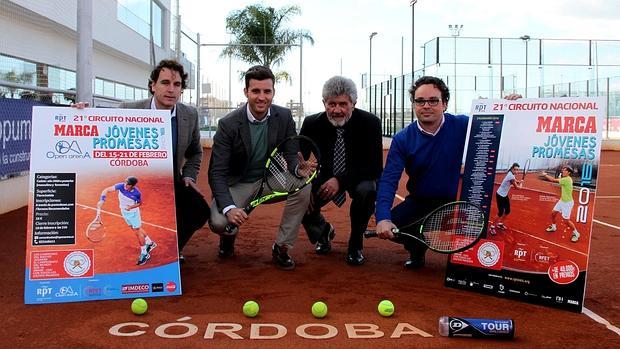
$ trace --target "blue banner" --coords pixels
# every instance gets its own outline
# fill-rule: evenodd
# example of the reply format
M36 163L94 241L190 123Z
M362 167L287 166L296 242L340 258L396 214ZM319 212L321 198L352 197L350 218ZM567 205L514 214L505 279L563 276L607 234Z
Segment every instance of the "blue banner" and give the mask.
M32 101L15 99L0 99L0 178L18 174L29 170L30 162L30 154L31 132L32 108L35 105L44 105L40 103Z

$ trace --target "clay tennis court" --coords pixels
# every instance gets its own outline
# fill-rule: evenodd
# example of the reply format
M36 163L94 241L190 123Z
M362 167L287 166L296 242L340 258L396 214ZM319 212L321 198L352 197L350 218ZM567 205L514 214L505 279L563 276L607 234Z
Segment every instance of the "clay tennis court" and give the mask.
M602 156L595 211L587 283L585 306L592 315L610 323L610 329L586 315L443 287L446 256L428 252L426 267L416 271L406 270L401 266L407 255L399 245L379 240L368 240L365 245L366 265L352 268L344 263L348 233L347 203L341 210L329 205L325 213L337 230L333 251L327 256L316 256L302 229L298 244L291 253L298 266L293 272L279 271L271 263L271 248L282 209L281 205L261 206L254 211L248 224L243 227L237 240L235 258L224 260L217 258L217 237L206 228L197 232L184 251L187 261L181 268L183 296L150 298L148 314L141 316L131 314L129 300L105 301L25 306L23 302L24 264L27 211L25 207L0 216L0 230L5 244L0 255L3 282L0 336L2 348L228 348L484 348L501 346L508 348L620 347L620 336L616 327L620 322L620 308L616 296L619 288L617 248L620 235L620 215L616 214L620 199L620 153L605 151ZM515 319L516 339L500 340L440 337L437 328L437 320L442 315ZM384 298L390 299L396 306L395 315L389 318L378 316L376 304ZM250 299L256 300L261 306L259 317L248 319L241 312L242 303ZM315 319L310 313L310 305L318 299L328 303L329 313L325 319ZM209 197L206 175L209 152L206 151L199 185ZM253 328L255 337L281 337L276 339L251 339ZM212 333L214 328L239 330ZM110 330L114 333L135 334L131 336L111 335ZM119 248L128 242L118 240ZM145 222L158 217L143 218Z

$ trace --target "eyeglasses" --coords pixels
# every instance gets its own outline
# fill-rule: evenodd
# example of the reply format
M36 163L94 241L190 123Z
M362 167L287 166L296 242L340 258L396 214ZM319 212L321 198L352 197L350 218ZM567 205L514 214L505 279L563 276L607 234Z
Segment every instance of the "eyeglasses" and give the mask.
M419 98L421 99L414 99L413 101L418 107L422 107L426 104L427 104L432 107L436 106L439 104L440 100L435 98L429 99L423 99Z

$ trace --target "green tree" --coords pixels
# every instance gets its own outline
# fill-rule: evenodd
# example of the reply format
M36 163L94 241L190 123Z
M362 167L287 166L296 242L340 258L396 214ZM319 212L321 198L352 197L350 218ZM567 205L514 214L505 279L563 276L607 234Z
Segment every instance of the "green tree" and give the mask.
M314 40L308 30L295 30L285 27L286 23L294 16L301 14L301 9L297 6L286 6L280 9L254 4L243 9L231 12L226 19L226 28L234 37L230 46L223 50L221 56L226 57L230 55L248 63L263 65L273 68L283 63L284 56L292 49L292 45L299 44L303 39L314 45ZM290 81L290 76L286 71L275 72L276 78ZM261 46L242 46L240 45L261 44ZM271 46L268 44L276 44Z

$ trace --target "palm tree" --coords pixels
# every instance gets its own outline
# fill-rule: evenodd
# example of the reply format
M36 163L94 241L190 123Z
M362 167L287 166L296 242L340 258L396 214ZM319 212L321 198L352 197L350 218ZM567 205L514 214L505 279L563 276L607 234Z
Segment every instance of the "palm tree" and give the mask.
M223 50L221 57L232 56L249 63L273 67L279 66L283 61L284 56L291 50L294 45L299 45L303 39L314 45L314 40L308 30L295 30L285 27L286 22L290 20L292 16L302 14L299 6L288 6L278 9L255 4L243 9L231 12L226 19L226 28L234 37L230 46ZM289 74L284 71L275 73L277 79L291 80ZM262 46L252 46L252 44L259 44Z

